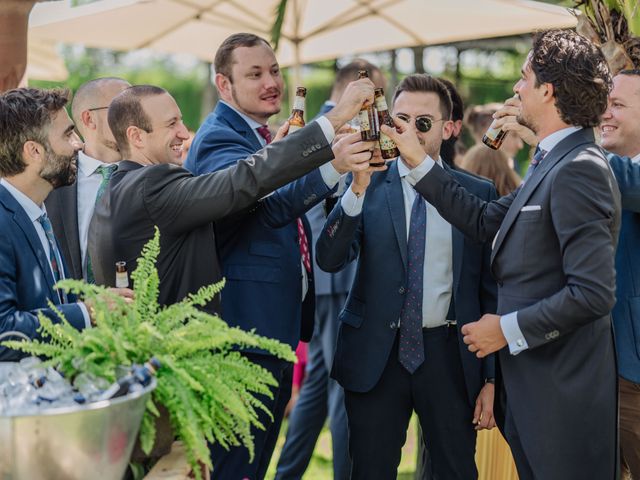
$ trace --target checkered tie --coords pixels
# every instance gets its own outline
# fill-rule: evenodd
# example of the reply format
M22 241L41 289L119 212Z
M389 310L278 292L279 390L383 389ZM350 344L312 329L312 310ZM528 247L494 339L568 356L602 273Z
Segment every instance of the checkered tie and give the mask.
M54 283L56 283L64 278L62 264L63 266L62 259L57 244L51 223L45 212L38 219L45 233L49 246L49 259L52 272L53 273ZM64 291L58 290L57 291L60 303L67 303L66 295Z
M106 188L112 175L117 169L117 165L110 164L108 165L102 165L97 168L96 172L103 176L96 195L95 202L96 206L106 190ZM95 278L92 265L91 258L87 250L87 282L95 285Z
M298 231L300 252L303 264L307 272L311 272L311 265L310 248L308 238L305 232L303 223L301 218L297 218L297 227ZM272 139L268 126L264 125L256 129L260 136L264 139L267 144L271 143Z
M423 279L423 274L425 251L426 225L426 204L420 193L416 195L412 208L407 248L408 259L407 264L408 275L407 290L400 318L399 361L411 374L425 361L422 331Z

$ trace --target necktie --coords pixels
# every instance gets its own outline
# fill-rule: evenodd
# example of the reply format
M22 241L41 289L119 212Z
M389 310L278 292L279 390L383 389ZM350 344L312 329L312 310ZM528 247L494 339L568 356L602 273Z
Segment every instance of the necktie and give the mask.
M299 245L302 262L307 272L311 272L311 262L309 242L305 232L303 223L300 217L297 220L297 225L299 240ZM269 144L272 140L271 134L267 125L262 126L257 128L257 131L262 138Z
M548 152L542 149L537 145L534 155L522 182L523 186L533 173L535 169L542 161Z
M108 165L101 165L96 169L96 173L99 173L102 177L102 179L96 194L95 203L97 205L106 190L106 188L112 175L117 168L118 165L110 164ZM95 285L95 278L92 266L91 258L87 250L87 282Z
M424 349L422 333L423 276L425 249L426 225L426 204L421 195L417 194L412 208L407 248L407 290L400 318L399 361L411 375L424 361Z
M57 244L51 223L45 212L38 219L45 233L49 246L49 259L55 283L64 278L62 270L62 261L60 253L58 249ZM57 290L60 302L61 303L66 303L66 295L62 290Z

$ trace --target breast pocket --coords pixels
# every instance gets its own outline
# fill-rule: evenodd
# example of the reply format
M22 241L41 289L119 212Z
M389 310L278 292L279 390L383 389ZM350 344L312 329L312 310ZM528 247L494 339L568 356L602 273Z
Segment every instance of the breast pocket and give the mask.
M360 300L353 298L349 298L344 308L341 312L339 316L339 321L350 326L355 328L359 328L363 322L364 314L364 303Z
M542 209L536 210L530 210L520 211L516 221L519 222L532 222L539 221L542 217Z
M249 247L249 253L253 255L274 258L280 258L282 255L282 245L276 243L266 242L252 242Z

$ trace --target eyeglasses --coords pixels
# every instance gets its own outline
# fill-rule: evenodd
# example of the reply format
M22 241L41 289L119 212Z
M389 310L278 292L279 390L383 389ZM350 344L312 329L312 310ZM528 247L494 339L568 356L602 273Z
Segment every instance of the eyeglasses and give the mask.
M432 119L430 116L423 115L416 117L415 122L416 129L421 132L424 133L428 132L432 127L435 122L446 121L446 119ZM410 117L402 114L398 114L397 117L405 122L410 123Z
M97 107L86 109L89 111L95 111L100 110L107 109L110 107L106 106L104 107Z

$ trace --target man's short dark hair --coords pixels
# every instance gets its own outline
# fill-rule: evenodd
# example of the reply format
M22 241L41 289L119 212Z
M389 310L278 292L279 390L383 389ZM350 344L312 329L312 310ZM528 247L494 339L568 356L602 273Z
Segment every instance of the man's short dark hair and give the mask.
M152 121L142 107L141 100L146 97L160 95L168 93L165 89L151 85L136 85L126 89L115 97L110 104L108 112L108 124L113 134L118 147L123 156L130 155L129 143L127 136L127 129L131 126L135 126L147 132L152 132Z
M64 89L17 88L0 95L0 177L13 176L22 173L27 166L22 156L24 144L28 141L36 141L49 149L48 130L54 116L65 107L69 99L69 90Z
M464 119L464 105L463 100L456 87L453 82L445 78L438 77L438 80L443 83L449 92L452 102L452 107L451 120L455 122L456 121Z
M230 36L224 40L216 52L214 62L214 68L216 73L219 73L227 77L232 81L233 50L242 47L253 47L263 43L270 47L270 44L264 39L256 35L248 33L238 33Z
M403 79L398 86L394 94L394 102L402 92L430 92L438 94L441 112L443 119L451 120L452 111L452 102L450 94L446 86L438 79L427 74L412 74Z
M550 30L534 34L532 51L529 58L531 68L536 78L536 86L549 82L554 88L555 104L562 120L569 125L581 126L586 128L598 125L601 117L606 110L608 97L612 84L611 74L605 58L600 48L586 38L571 30Z

